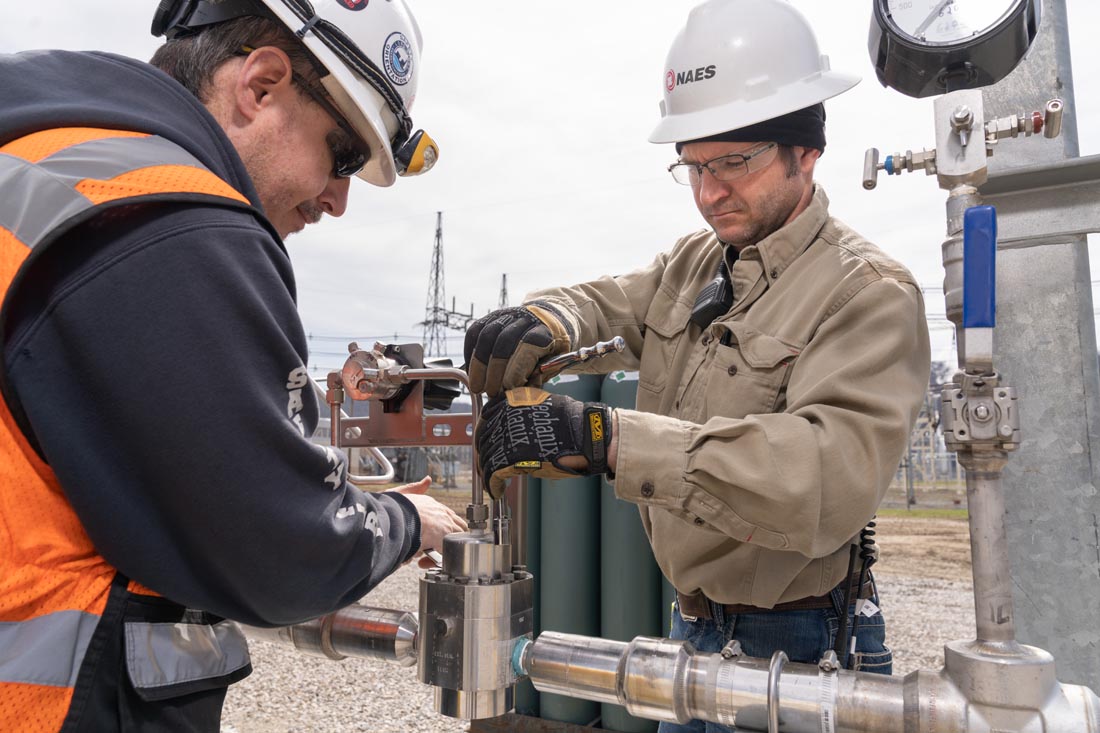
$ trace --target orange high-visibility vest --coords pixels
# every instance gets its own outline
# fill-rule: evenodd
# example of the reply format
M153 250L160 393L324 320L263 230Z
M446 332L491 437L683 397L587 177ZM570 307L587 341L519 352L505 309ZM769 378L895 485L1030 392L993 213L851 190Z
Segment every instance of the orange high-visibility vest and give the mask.
M97 552L50 469L36 454L16 423L6 400L0 401L0 731L7 733L54 733L80 712L73 702L74 687L89 654L89 643L103 619L117 571ZM31 253L49 246L69 230L111 206L156 201L202 201L252 210L249 200L179 146L162 137L128 131L66 127L33 133L0 147L0 295L6 295ZM178 638L161 645L157 636L181 632L149 623L149 629L136 629L135 646L144 646L150 658L131 667L131 675L154 685L170 686L173 681L160 675L174 665L193 674L205 664L223 670L247 662L247 649L235 648L234 629L205 630L223 642L212 660L206 650L180 649ZM126 592L154 595L132 581Z

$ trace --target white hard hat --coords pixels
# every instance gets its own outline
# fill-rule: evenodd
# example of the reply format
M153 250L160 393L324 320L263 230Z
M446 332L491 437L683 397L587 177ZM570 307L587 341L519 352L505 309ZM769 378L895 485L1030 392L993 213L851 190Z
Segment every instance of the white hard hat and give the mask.
M855 86L861 79L857 76L831 71L828 57L821 54L814 34L803 14L783 0L708 0L691 10L686 24L674 40L666 60L661 119L648 139L655 143L686 142L753 125L823 102Z
M398 175L414 175L432 168L439 154L434 141L424 131L414 131L409 111L416 96L422 43L420 28L403 0L257 0L163 0L153 23L153 33L173 38L196 31L207 25L243 16L258 15L276 20L292 32L327 72L320 80L343 116L370 148L370 158L357 176L379 186L391 186Z

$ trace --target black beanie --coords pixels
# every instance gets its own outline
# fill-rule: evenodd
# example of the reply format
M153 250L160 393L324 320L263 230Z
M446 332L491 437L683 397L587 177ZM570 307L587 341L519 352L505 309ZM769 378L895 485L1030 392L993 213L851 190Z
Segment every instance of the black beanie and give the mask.
M751 125L705 137L676 143L676 152L680 154L685 144L696 142L775 142L781 145L806 147L823 151L825 147L825 110L822 102L811 106L774 118Z

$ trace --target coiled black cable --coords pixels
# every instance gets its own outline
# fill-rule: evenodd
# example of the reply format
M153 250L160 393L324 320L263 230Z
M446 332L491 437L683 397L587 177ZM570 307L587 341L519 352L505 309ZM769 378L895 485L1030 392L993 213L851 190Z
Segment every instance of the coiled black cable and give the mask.
M876 522L872 519L860 533L859 554L861 561L859 580L857 588L857 597L858 599L867 580L870 568L877 560L874 537L876 533L874 529ZM857 637L859 623L863 614L857 610L853 617L851 629L851 637L853 642ZM855 658L855 644L851 643L847 660L846 668L853 669Z

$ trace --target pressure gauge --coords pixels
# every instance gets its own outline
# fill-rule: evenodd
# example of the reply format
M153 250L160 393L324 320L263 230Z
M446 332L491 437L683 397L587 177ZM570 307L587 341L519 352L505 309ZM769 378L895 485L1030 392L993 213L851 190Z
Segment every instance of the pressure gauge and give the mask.
M880 82L909 96L923 97L985 86L995 83L1011 72L1026 53L1038 30L1042 0L875 0L869 39L869 50Z

